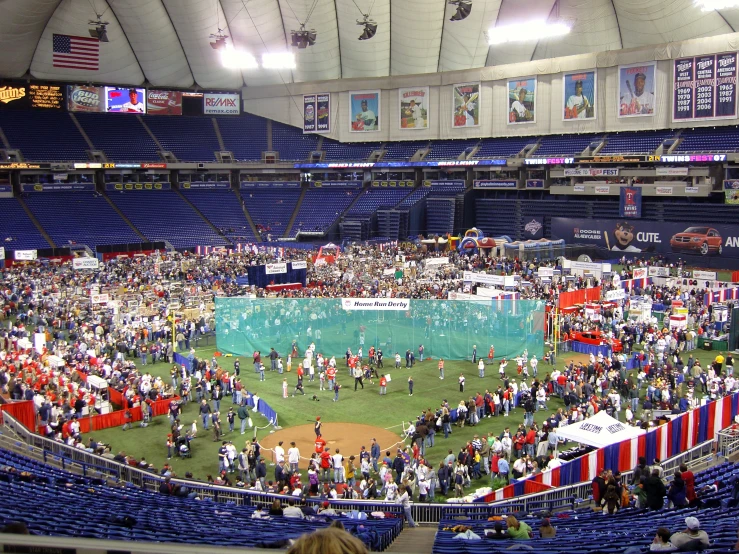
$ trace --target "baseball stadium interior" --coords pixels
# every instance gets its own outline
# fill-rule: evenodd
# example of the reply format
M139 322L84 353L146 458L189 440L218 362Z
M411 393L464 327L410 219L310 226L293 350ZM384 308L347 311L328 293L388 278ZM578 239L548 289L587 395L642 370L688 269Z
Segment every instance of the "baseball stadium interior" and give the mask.
M178 554L223 552L458 554L522 550L545 554L644 554L650 551L739 553L739 380L733 376L733 355L739 355L739 0L213 0L3 0L0 4L0 433L0 541L4 552ZM355 436L354 424L370 425L382 439Z

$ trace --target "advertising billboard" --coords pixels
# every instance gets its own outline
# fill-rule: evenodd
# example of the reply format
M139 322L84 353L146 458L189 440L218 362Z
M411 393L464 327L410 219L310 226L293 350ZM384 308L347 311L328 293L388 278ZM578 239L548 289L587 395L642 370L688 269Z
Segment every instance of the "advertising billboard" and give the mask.
M240 95L237 93L206 93L203 95L204 103L204 114L209 115L238 115L241 113L240 104Z
M739 259L739 225L712 225L615 219L599 219L595 220L553 217L552 222L552 238L563 239L569 244L580 244L591 245L617 252L651 252L701 256L720 256Z
M29 84L29 97L32 108L60 110L64 107L64 88L60 85Z
M150 115L182 115L182 92L178 91L148 90L146 98L146 112Z
M112 113L137 113L142 114L146 113L146 92L144 88L126 87L105 87L105 111Z
M103 112L105 107L105 92L103 87L74 85L68 85L67 90L67 107L68 111L80 112Z

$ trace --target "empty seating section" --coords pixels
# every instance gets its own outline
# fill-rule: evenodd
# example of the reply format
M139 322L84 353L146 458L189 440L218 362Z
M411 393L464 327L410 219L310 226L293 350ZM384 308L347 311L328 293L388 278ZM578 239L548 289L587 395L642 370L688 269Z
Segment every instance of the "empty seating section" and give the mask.
M243 201L258 231L262 232L264 238L265 233L270 233L275 238L283 236L287 230L287 226L293 214L301 192L299 188L290 189L274 188L244 189L240 191Z
M538 148L534 151L533 157L548 156L574 156L579 155L593 142L600 139L600 135L591 135L569 134L568 135L546 136L542 138Z
M182 189L182 194L214 225L226 236L234 242L254 241L255 237L243 211L240 201L235 192L227 189L205 190L190 190Z
M83 478L4 450L0 450L1 477L4 501L0 507L0 527L16 521L24 521L31 533L36 535L114 540L178 543L246 548L266 547L280 540L295 539L303 534L330 525L331 517L300 519L277 516L255 519L256 507L168 496L130 486L124 487L107 487L101 479ZM403 529L402 519L368 519L360 522L340 517L348 530L378 550L386 549ZM20 472L29 472L34 477L21 479ZM213 533L213 522L218 519L218 531Z
M91 247L96 245L140 242L141 239L110 205L103 196L95 192L53 192L49 193L29 193L25 199L26 204L41 225L58 247L63 247L71 243L85 244Z
M332 188L309 188L306 192L296 218L290 231L290 236L296 236L299 231L312 232L325 232L347 208L361 191L360 189L350 188L330 187Z
M664 202L662 218L666 221L684 222L689 221L699 221L705 224L718 224L736 220L736 215L735 206L717 204L685 202L680 203L670 202Z
M398 209L406 208L410 208L418 202L426 198L431 192L431 187L421 186L415 190L398 205Z
M272 148L280 153L279 160L294 161L306 161L312 152L317 150L317 146L319 135L313 134L305 134L298 128L276 122L272 122Z
M599 154L628 153L635 153L648 154L653 153L662 143L666 139L674 137L677 132L669 130L661 130L657 131L641 131L637 133L621 133L609 134L606 139L606 144L599 152Z
M469 148L470 149L475 147L479 141L479 139L472 139L468 140L453 140L437 141L432 143L431 150L425 159L428 160L455 160L464 152Z
M452 196L464 192L465 188L464 182L455 181L451 181L447 183L435 181L431 189L431 196Z
M480 147L474 158L481 159L503 157L511 157L516 156L526 145L537 142L537 138L533 137L511 137L507 138L483 139Z
M144 116L145 123L157 138L163 150L172 152L180 161L202 162L207 161L215 161L215 152L221 150L214 128L212 119L208 117L170 116Z
M68 113L64 112L36 111L21 111L5 110L0 112L0 128L4 133L12 149L17 149L21 151L26 161L64 162L69 161L87 161L89 146Z
M324 138L322 145L322 149L325 153L323 158L327 161L363 161L367 160L373 150L378 150L382 147L382 143L342 143Z
M181 198L173 191L127 191L108 193L111 199L132 224L150 240L166 240L176 247L182 248L200 245L217 246L224 246L228 243L219 235Z
M426 230L428 235L437 235L441 236L454 231L455 209L455 199L452 197L429 197L426 201Z
M479 229L483 230L486 236L490 236L513 235L519 226L518 201L514 199L484 198L480 198L475 201L476 225Z
M425 141L406 141L394 143L386 145L386 152L382 159L385 160L407 160L413 156L419 149L427 147L431 142L427 140Z
M246 161L258 161L262 159L262 152L268 150L267 139L267 120L263 118L249 114L244 114L240 116L227 116L216 118L217 124L226 150L231 152L237 160Z
M666 509L655 511L632 508L621 509L616 515L605 515L601 512L594 512L589 508L573 511L557 513L551 517L551 523L556 529L556 538L541 538L539 534L540 519L529 516L521 519L532 528L534 535L532 540L522 541L510 539L490 540L484 538L485 530L494 528L496 522L485 519L466 519L462 517L441 520L432 551L433 554L502 553L525 543L526 549L541 554L559 553L578 554L603 553L621 554L631 547L635 547L644 553L648 552L658 528L664 527L674 533L686 530L685 518L691 516L698 517L700 528L708 533L710 545L706 550L712 552L736 552L733 548L736 542L736 512L734 508L712 507L700 509ZM702 496L702 500L714 500L723 505L730 496L731 486L726 486L739 472L738 465L726 462L696 475L696 490L719 479L723 482L723 489L717 493L711 493ZM461 540L453 538L457 533L443 529L461 525L470 527L483 540ZM505 516L502 523L505 530Z
M696 128L683 131L680 137L682 139L680 143L676 148L674 152L735 152L739 150L739 127L733 126L723 126L719 128Z
M51 246L44 238L33 223L19 202L17 198L0 198L0 213L2 213L2 217L0 217L0 245L12 250L23 249L48 248Z
M75 116L95 148L104 152L110 161L121 162L161 161L158 154L159 148L141 123L138 117L126 114L111 114L79 113Z
M406 188L395 188L373 187L361 193L361 196L348 212L348 215L354 215L371 214L380 208L393 208L411 192Z

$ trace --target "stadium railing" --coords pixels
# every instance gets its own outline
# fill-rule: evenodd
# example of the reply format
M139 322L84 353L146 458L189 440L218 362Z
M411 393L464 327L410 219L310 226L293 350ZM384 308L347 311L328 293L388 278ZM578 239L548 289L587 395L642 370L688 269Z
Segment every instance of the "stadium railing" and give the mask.
M159 475L114 461L40 436L31 432L11 416L3 414L0 438L0 443L10 450L42 461L50 465L81 474L87 477L112 479L117 482L127 482L150 491L158 491L164 478ZM546 509L550 511L562 508L572 508L589 501L592 489L589 481L545 491L487 503L469 504L413 503L411 508L414 519L417 523L438 523L441 519L458 516L473 518L504 514L521 511L528 512ZM203 499L207 498L217 502L231 502L237 505L249 505L268 508L276 498L296 498L236 488L219 486L192 480L175 479L171 480ZM710 439L672 458L661 462L666 476L671 476L681 463L695 462L712 455L716 442ZM340 510L354 510L366 512L379 512L402 513L400 505L390 502L362 500L335 500L331 502ZM313 504L324 502L325 498L308 498L304 503ZM632 471L622 472L624 482L630 482Z

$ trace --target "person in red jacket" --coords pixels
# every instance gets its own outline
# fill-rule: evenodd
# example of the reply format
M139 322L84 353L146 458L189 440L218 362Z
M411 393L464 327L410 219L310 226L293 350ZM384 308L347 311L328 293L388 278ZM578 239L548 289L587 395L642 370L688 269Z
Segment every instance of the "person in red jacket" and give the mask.
M328 448L324 448L323 452L320 455L322 475L322 480L325 482L329 482L331 475L331 465L332 460L330 452Z
M533 458L535 455L536 431L536 426L532 425L526 435L525 453Z
M688 502L691 506L697 498L697 495L695 489L695 478L693 472L689 471L687 465L681 464L679 469L681 473L682 478L685 484L686 492L686 498Z

